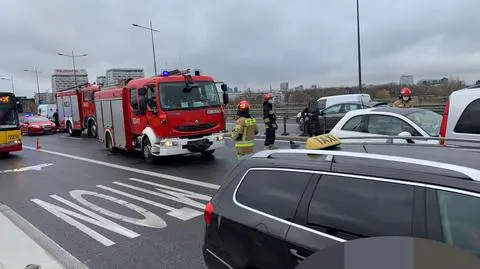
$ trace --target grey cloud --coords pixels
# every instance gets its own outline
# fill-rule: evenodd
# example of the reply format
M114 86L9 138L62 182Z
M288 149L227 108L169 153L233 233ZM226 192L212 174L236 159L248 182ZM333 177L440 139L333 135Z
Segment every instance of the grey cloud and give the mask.
M57 52L69 53L73 48L78 53L87 53L88 57L78 59L78 68L87 68L92 81L110 67L143 67L148 75L153 73L152 55L149 33L131 26L132 22L146 26L150 18L161 33L155 35L158 63L158 68L176 68L180 65L197 68L233 85L263 88L271 84L276 88L281 81L325 86L338 85L355 85L357 78L356 34L355 19L355 1L281 0L207 1L144 1L140 4L125 0L96 0L74 1L50 0L16 0L3 3L0 13L0 76L14 75L18 91L30 95L36 90L35 76L22 70L37 66L42 72L40 79L42 89L50 88L49 76L54 68L71 68L71 62L68 58L56 56ZM397 81L401 73L412 73L417 78L457 75L469 81L479 79L480 37L476 32L480 19L477 13L480 7L480 1L474 0L453 1L449 0L428 1L406 0L401 1L391 0L375 1L361 0L361 21L363 70L365 83ZM8 81L0 81L1 89L10 88Z

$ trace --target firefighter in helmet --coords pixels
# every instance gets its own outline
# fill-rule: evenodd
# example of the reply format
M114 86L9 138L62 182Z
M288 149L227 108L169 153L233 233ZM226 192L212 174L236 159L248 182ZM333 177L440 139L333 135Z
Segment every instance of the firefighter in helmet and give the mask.
M400 94L399 100L396 100L392 105L393 107L404 108L408 108L412 107L411 90L408 88L402 88Z
M268 93L263 96L263 118L265 125L265 141L264 143L265 149L275 149L276 147L274 146L275 138L275 133L278 128L278 126L276 122L276 116L273 110L273 99L272 101L273 96L269 93Z
M237 108L237 117L234 128L231 136L233 141L235 141L235 146L238 158L244 157L245 155L253 153L254 143L254 136L258 133L258 129L256 121L250 114L249 111L250 106L248 102L244 100L240 102Z

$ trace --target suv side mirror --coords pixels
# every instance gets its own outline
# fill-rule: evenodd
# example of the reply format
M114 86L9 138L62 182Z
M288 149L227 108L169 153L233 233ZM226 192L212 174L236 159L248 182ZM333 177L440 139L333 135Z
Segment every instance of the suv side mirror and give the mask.
M228 88L226 84L224 83L222 84L221 85L221 89L224 93L228 91Z
M139 88L138 91L138 95L141 96L145 96L146 94L146 88Z
M223 92L223 104L226 105L229 103L229 97L227 92Z

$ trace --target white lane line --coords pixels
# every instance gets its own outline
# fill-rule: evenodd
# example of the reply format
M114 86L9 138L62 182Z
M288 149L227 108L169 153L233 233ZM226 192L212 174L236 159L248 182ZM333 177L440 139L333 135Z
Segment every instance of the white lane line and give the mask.
M101 161L77 156L58 152L42 149L37 151L41 152L59 156L86 162L104 166L114 168L121 170L127 171L154 177L166 179L173 181L199 186L212 189L219 189L220 185L195 180L156 172L145 170L135 168L106 162ZM23 149L36 150L34 147L26 146L24 144Z
M28 237L28 239L12 231L2 227L1 231L7 234L1 235L2 241L0 255L0 261L6 265L11 265L5 268L24 268L26 264L34 262L39 262L42 255L45 259L45 263L42 262L42 268L65 268L88 269L88 267L39 230L29 222L17 213L5 205L0 203L0 216L6 217L11 223ZM27 246L23 245L20 250L15 247L20 247L22 242L27 242L29 238L31 240L42 249L35 252L33 246ZM52 262L52 258L61 265L57 266ZM13 241L9 242L9 235L11 236ZM28 253L28 258L23 254ZM2 257L2 255L9 255L6 257ZM10 261L14 262L14 264L8 262Z

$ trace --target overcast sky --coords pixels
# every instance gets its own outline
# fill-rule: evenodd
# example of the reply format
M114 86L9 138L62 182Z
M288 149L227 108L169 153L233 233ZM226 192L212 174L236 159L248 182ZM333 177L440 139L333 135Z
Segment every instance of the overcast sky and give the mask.
M151 18L155 28L162 32L155 35L158 69L184 67L197 68L233 86L257 88L278 87L280 82L289 81L291 86L297 84L327 86L355 85L357 81L356 26L355 0L322 1L318 0L285 1L281 0L192 0L174 1L152 0L86 0L78 1L56 0L4 0L0 10L0 77L14 77L17 94L32 96L36 90L35 75L22 70L37 67L40 72L40 86L42 90L51 88L50 77L54 68L71 68L71 59L57 56L57 52L70 53L73 48L77 54L87 53L87 57L78 59L77 68L87 68L90 82L110 68L144 68L147 75L153 75L152 53L149 32L132 27L132 23L147 25ZM402 73L414 75L415 79L458 76L469 83L480 78L480 36L478 32L480 0L360 0L362 47L363 79L366 84L397 81ZM0 90L10 89L10 81L0 80Z

